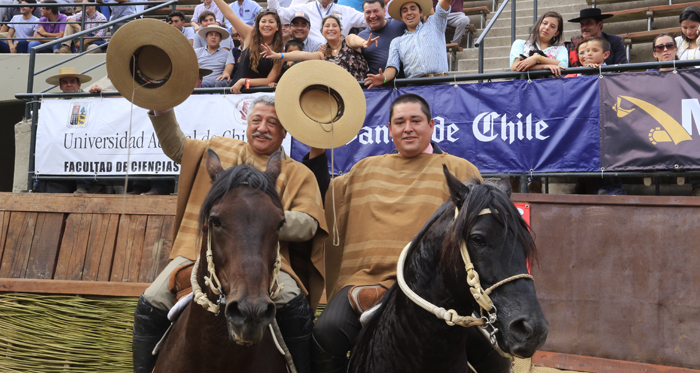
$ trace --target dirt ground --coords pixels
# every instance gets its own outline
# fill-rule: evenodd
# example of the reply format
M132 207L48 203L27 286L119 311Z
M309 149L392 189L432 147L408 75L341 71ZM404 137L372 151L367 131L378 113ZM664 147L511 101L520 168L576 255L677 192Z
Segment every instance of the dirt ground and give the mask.
M576 373L575 371L561 370L553 368L545 367L534 367L531 363L531 359L516 359L514 369L514 373L558 373L567 372Z

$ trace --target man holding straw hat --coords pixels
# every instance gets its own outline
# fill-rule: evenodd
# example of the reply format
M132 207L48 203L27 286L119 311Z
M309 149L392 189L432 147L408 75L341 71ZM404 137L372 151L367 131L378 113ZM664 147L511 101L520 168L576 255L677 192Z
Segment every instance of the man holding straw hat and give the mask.
M276 185L285 211L285 222L279 233L282 267L277 280L285 286L274 300L277 307L277 319L285 319L280 328L298 371L309 372L309 344L315 309L323 290L323 242L327 236L327 231L320 193L314 175L307 167L285 155L281 145L286 135L286 131L275 110L275 97L271 95L257 97L253 100L247 120L246 142L230 138L214 137L206 141L186 138L177 122L173 108L189 97L200 74L197 59L187 40L181 32L162 22L146 19L132 22L122 27L112 39L107 55L107 69L113 83L122 95L137 105L149 109L149 116L164 153L181 166L174 232L176 232L170 256L171 261L140 298L134 314L134 334L132 346L135 372L151 372L156 361L151 352L170 324L167 316L175 297L169 288L170 275L175 269L196 259L199 252L198 240L207 240L199 234L197 219L201 206L211 186L210 177L204 161L209 149L217 153L224 168L246 163L263 171L271 154L282 150L282 169Z

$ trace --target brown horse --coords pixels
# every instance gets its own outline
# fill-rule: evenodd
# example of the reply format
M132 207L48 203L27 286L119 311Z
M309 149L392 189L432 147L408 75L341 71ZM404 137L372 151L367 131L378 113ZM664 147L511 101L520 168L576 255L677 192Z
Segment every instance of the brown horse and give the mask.
M200 213L200 225L206 233L202 239L202 247L196 271L196 282L211 303L205 304L209 309L191 301L173 325L161 347L154 372L286 372L285 360L275 347L268 325L275 319L276 309L270 295L272 276L278 256L278 233L284 222L283 208L274 184L281 170L280 152L271 155L264 173L251 166L241 165L224 170L216 153L209 149L206 166L212 180L212 187L203 204ZM212 261L215 267L215 276L208 271L206 254L208 237L211 241ZM220 285L205 286L205 278L219 277ZM222 291L218 296L212 288Z

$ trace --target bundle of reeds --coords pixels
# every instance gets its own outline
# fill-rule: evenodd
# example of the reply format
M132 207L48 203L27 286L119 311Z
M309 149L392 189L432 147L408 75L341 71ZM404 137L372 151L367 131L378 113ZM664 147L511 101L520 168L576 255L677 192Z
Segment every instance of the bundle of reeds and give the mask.
M116 297L92 297L30 294L22 293L1 293L0 298L0 372L133 372L131 349L133 314L138 298Z

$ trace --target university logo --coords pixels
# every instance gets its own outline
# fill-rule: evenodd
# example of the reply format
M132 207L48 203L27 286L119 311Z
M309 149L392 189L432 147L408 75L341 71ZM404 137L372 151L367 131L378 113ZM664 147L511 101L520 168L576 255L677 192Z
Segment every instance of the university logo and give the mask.
M78 127L83 128L88 127L88 120L90 109L90 103L72 103L70 108L69 115L67 123L67 127L72 128Z
M650 129L648 137L652 144L672 142L677 145L681 142L688 140L692 140L692 127L694 119L700 119L700 104L697 99L682 99L682 124L677 121L670 115L661 109L645 101L629 96L618 96L616 104L611 107L617 114L617 118L622 118L636 110L634 107L624 108L622 104L626 101L640 109L653 118L661 127L654 126ZM699 121L695 120L696 126ZM700 132L700 125L697 130Z
M242 125L247 126L247 117L252 107L252 103L255 97L250 97L248 98L244 98L235 103L234 116L236 123Z

